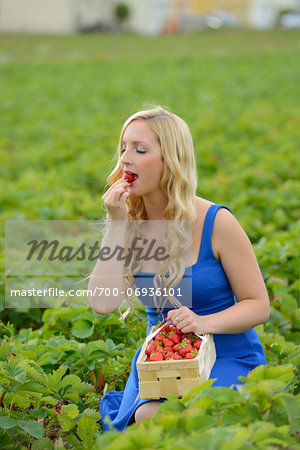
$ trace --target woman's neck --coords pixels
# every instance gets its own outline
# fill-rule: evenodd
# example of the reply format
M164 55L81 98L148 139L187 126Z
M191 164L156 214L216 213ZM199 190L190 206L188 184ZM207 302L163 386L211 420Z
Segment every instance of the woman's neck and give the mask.
M150 198L146 196L144 197L143 198L148 220L167 220L164 216L164 212L166 207L168 203L167 197L164 194L153 197Z

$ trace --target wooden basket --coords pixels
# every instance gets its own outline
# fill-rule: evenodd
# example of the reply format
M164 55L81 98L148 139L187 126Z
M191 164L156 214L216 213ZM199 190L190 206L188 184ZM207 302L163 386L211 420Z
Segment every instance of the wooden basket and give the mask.
M199 350L198 354L194 359L188 360L171 360L144 362L147 356L145 351L151 340L146 339L136 363L139 381L139 397L145 399L154 399L165 398L169 393L181 398L185 391L194 387L209 379L210 373L216 359L216 355L215 346L212 335L208 334L200 336L203 341ZM150 335L156 330L156 327L151 327Z

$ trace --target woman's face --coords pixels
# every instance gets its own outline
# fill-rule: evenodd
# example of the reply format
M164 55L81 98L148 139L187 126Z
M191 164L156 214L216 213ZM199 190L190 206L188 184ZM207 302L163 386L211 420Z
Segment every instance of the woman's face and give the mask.
M121 155L121 166L124 173L128 172L134 174L134 181L128 186L128 192L132 195L143 196L152 195L161 191L159 186L163 171L163 160L161 152L161 148L156 134L148 125L146 120L142 119L135 119L127 127L123 135Z

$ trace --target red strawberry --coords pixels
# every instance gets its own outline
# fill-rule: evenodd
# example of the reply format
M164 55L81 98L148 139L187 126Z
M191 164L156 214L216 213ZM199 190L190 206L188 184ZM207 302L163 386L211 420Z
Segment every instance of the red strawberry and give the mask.
M166 353L165 358L165 359L169 359L173 357L174 356L176 355L171 351L170 351Z
M170 335L169 339L175 343L176 344L178 344L180 342L181 338L179 334L178 333L174 333Z
M170 327L169 324L166 324L162 329L162 331L167 333L170 331Z
M153 341L151 344L150 343L146 349L145 353L149 355L150 354L155 351L156 347L156 345L154 343Z
M165 338L164 337L163 342L164 346L167 347L173 347L174 343L172 340Z
M173 325L170 330L171 331L176 333L178 331L176 326L174 325Z
M162 353L158 352L154 352L156 353L152 353L150 356L150 361L161 361L163 360L163 356Z
M134 181L134 177L131 173L127 173L127 171L124 176L124 179L130 183L132 183Z
M186 346L180 349L179 354L184 357L187 353L191 352L192 348L192 346L188 345L186 345Z
M191 352L193 349L192 345L187 342L189 341L188 339L184 339L180 345L180 347L179 354L184 357L187 353Z
M199 338L193 342L193 347L197 349L198 350L199 350L202 342L202 340L203 339Z
M171 358L174 360L181 360L182 358L180 355L176 354L174 354Z
M190 337L188 333L183 333L182 338L183 339L187 339L187 340L191 341Z
M193 359L196 357L190 352L186 354L184 358L185 359Z
M163 354L165 350L164 349L162 346L157 346L156 348L156 352L158 352L162 354Z
M174 351L178 352L180 349L181 348L179 342L177 345L176 343L173 347L173 351Z
M161 333L160 332L157 336L156 334L156 340L160 342L163 342L164 338L165 340L165 335Z
M198 350L194 349L192 350L185 355L184 359L193 359L198 356Z
M165 347L164 351L166 352L164 353L173 352L173 348L171 347Z

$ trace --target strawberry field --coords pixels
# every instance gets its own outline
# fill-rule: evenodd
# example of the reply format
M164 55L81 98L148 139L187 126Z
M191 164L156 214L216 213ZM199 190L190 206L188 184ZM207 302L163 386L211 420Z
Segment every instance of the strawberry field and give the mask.
M4 308L5 260L1 257L0 352L0 449L17 449L161 449L295 449L300 447L300 390L299 377L300 355L299 277L300 189L299 143L300 139L300 32L248 32L227 30L180 36L165 36L153 39L122 36L83 35L66 37L0 35L1 112L0 116L1 254L4 255L4 221L8 219L92 220L104 217L101 201L107 177L114 165L112 161L122 124L129 115L150 104L165 106L185 119L193 134L198 172L198 195L229 207L247 232L253 244L270 297L271 313L269 320L256 328L266 352L268 364L251 371L238 391L227 388L210 387L211 380L185 393L181 400L171 396L155 416L141 423L132 425L122 434L115 431L102 433L98 408L102 395L111 390L123 390L128 376L132 357L144 341L147 325L145 311L137 309L121 321L119 311L102 317L88 308L18 309Z

